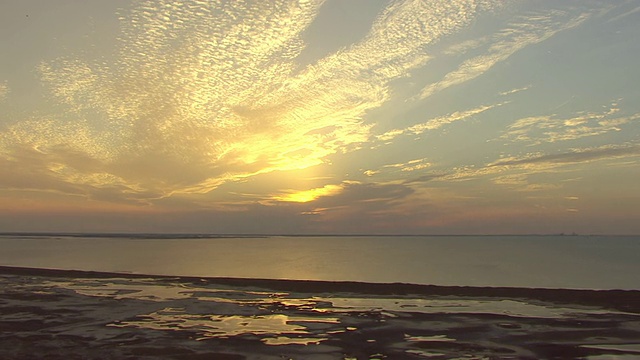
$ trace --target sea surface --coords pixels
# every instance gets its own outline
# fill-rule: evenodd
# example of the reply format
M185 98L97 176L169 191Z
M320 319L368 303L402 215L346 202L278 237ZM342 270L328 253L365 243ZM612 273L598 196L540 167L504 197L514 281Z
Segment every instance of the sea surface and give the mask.
M65 234L31 235L0 234L0 265L12 266L165 275L372 282L379 283L395 282L438 285L527 287L593 289L640 289L640 236L262 236L158 235L150 234L127 235Z

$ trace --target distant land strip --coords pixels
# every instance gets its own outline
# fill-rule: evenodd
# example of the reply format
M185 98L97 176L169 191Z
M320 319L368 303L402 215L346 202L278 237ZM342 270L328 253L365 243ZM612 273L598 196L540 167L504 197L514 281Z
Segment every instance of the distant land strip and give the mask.
M640 235L626 234L588 234L566 233L538 233L516 234L381 234L377 233L371 234L360 233L354 234L289 234L267 233L165 233L123 232L88 233L66 232L0 232L0 236L33 237L67 237L90 238L120 238L143 239L182 239L249 238L290 237L512 237L541 237L552 236L583 237L635 237Z

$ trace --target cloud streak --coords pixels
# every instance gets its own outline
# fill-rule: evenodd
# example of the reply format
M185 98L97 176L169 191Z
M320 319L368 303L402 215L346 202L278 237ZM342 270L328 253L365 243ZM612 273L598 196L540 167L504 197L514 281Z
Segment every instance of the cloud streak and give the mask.
M577 15L564 11L554 10L542 13L523 16L492 36L491 40L487 41L486 38L466 42L461 45L461 49L450 49L444 54L456 54L464 49L482 46L487 42L491 43L483 55L476 56L463 61L457 69L445 75L441 80L424 87L418 97L424 99L450 87L464 83L480 76L497 64L505 60L525 47L536 44L548 39L559 32L576 27L589 17L589 12Z
M621 131L622 127L640 119L640 113L633 114L628 116L615 116L619 112L618 103L614 103L607 111L583 113L572 117L562 117L555 115L548 115L529 117L518 120L508 127L507 131L500 137L514 142L528 142L532 145L538 145L542 143L553 143L561 141L566 141L605 134L614 131Z
M7 81L0 81L0 101L6 100L5 99L9 92L9 88L8 83Z
M485 105L465 111L459 111L443 116L433 118L423 123L416 124L403 129L394 129L377 136L377 139L386 142L392 140L397 137L403 135L420 135L428 131L436 130L442 127L458 121L466 120L476 115L505 104L506 103L497 103L499 104Z
M640 156L640 146L636 145L630 146L606 146L598 148L588 149L580 149L566 153L528 156L522 158L512 157L502 159L487 165L489 167L527 166L527 165L550 164L572 164L590 162L602 160Z
M464 166L446 170L434 171L424 175L404 181L405 185L418 184L429 182L452 182L467 181L486 177L491 178L494 184L520 186L528 185L527 177L536 173L560 171L563 167L617 159L632 159L640 156L640 145L630 144L628 145L609 145L592 148L573 149L569 151L552 154L546 154L536 153L523 156L513 156L505 157L493 162L478 167L474 166Z

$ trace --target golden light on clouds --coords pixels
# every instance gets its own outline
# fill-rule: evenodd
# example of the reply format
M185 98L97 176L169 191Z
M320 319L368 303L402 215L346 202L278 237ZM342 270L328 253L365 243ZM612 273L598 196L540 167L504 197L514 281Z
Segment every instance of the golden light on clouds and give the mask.
M45 165L52 180L92 188L120 187L141 197L159 198L181 193L206 193L226 182L268 172L301 169L320 164L330 155L346 151L369 139L371 126L363 123L364 113L382 105L388 98L389 82L427 61L421 47L471 21L476 6L466 1L434 8L419 1L398 2L387 8L374 23L369 34L359 43L323 58L305 68L300 68L295 59L305 48L302 34L317 15L322 1L231 2L198 2L148 1L121 13L119 41L111 58L69 57L43 62L39 69L42 80L52 96L63 108L62 112L12 125L1 135L0 142L4 153L19 156L21 151L29 151ZM426 26L430 19L450 19L437 26Z
M61 208L147 209L185 214L185 209L206 213L198 223L204 227L212 217L241 229L244 217L255 219L315 214L291 226L302 233L307 226L367 229L364 224L379 224L384 231L424 231L441 225L444 233L490 206L502 215L501 203L525 215L551 206L552 199L580 199L581 203L605 202L608 195L626 199L625 208L632 208L639 185L629 179L638 174L640 121L637 63L640 15L631 2L609 3L586 0L549 1L455 0L385 0L381 1L297 0L179 1L95 2L83 7L70 0L61 0L65 5L47 9L27 1L0 4L0 18L7 30L0 33L0 197L3 210L19 199L21 208L48 209L53 195ZM321 226L321 217L332 221Z
M296 202L303 203L312 201L324 196L329 196L337 194L342 191L343 187L338 185L327 185L320 188L316 188L302 191L294 192L284 195L278 196L274 196L273 199L278 201L291 202Z

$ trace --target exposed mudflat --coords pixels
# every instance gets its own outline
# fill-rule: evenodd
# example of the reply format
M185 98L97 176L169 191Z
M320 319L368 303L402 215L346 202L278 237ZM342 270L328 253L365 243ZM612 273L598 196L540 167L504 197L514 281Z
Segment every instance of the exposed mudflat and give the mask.
M640 291L608 291L443 287L400 284L378 284L247 279L180 278L0 267L0 359L388 359L572 359L640 358Z

